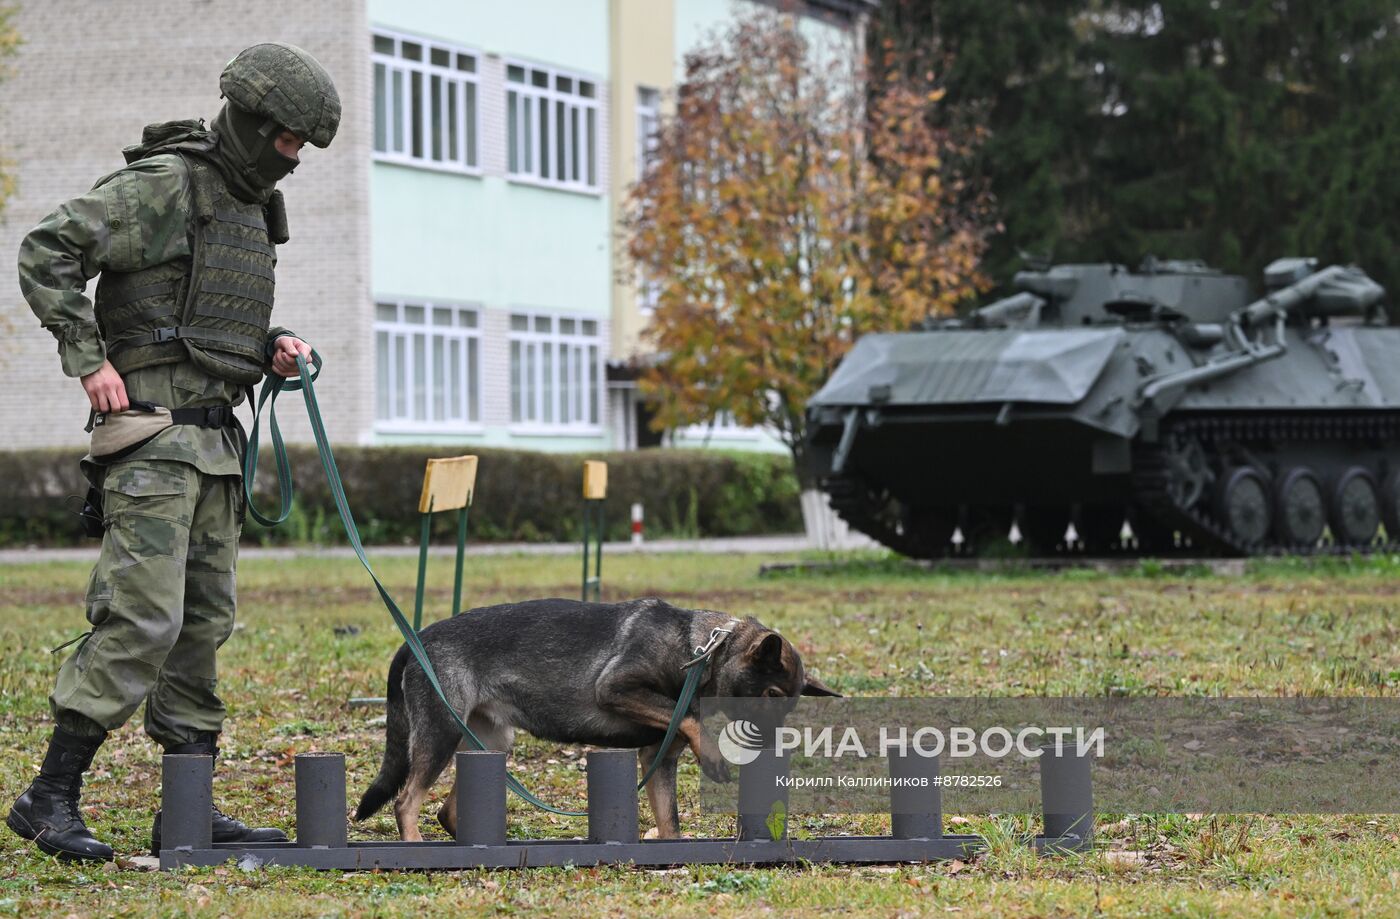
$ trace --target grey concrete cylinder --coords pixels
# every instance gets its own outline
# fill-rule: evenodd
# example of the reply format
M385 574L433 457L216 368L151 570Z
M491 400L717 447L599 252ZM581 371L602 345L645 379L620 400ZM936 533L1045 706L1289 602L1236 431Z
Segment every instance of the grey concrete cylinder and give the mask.
M634 843L639 842L637 785L638 777L638 756L635 750L610 750L590 750L586 760L589 840L594 843Z
M937 838L943 836L941 790L935 783L940 771L939 757L923 756L912 750L901 753L893 749L888 758L888 768L892 783L890 794L892 825L892 836L902 839Z
M345 758L343 754L314 752L295 755L296 845L306 848L343 848L347 846L347 820Z
M162 761L161 845L166 851L180 848L207 849L212 846L212 780L213 756L201 754L165 754Z
M756 840L783 839L787 838L789 792L785 780L789 775L789 758L784 754L780 754L773 746L765 745L753 761L739 768L738 838L743 841ZM775 835L769 824L780 825L780 831Z
M460 845L503 846L506 842L506 755L503 751L457 751L455 760L456 824L456 840Z
M1044 828L1044 835L1053 840L1071 835L1079 837L1079 842L1069 841L1060 848L1086 848L1091 844L1093 833L1093 804L1090 759L1087 753L1080 756L1072 746L1062 746L1058 754L1053 746L1045 746L1039 759Z

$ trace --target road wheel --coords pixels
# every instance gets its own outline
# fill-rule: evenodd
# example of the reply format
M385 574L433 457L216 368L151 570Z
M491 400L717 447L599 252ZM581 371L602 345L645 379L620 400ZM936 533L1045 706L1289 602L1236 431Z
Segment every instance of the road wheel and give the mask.
M957 523L956 508L906 507L901 510L899 527L902 533L918 547L917 557L934 559L946 556L952 549L951 538Z
M1013 516L1012 507L966 507L962 516L963 554L976 555L995 554L1009 547L1009 534Z
M1138 553L1143 555L1162 554L1171 554L1185 547L1177 545L1176 534L1174 529L1161 523L1146 511L1135 508L1130 512L1129 519Z
M1032 555L1041 556L1053 555L1063 550L1069 517L1067 509L1048 507L1029 507L1022 510L1018 517L1018 525L1025 544Z
M1080 509L1076 525L1076 531L1086 553L1092 555L1112 554L1122 550L1122 529L1126 514L1123 508L1115 506L1087 506Z
M1382 490L1382 520L1386 528L1387 540L1392 544L1400 543L1400 468L1386 477L1386 483Z
M1337 479L1331 495L1332 499L1329 516L1332 533L1339 546L1368 546L1375 538L1381 519L1381 504L1374 478L1368 470L1358 466L1353 466L1345 470Z
M1222 525L1235 540L1247 548L1262 546L1269 537L1272 521L1271 500L1266 480L1262 473L1252 466L1239 466L1228 470L1220 482L1217 492L1217 512Z
M1275 490L1274 529L1276 540L1282 546L1294 548L1311 548L1319 541L1327 522L1327 511L1324 490L1316 473L1308 467L1301 466L1288 469L1279 480Z

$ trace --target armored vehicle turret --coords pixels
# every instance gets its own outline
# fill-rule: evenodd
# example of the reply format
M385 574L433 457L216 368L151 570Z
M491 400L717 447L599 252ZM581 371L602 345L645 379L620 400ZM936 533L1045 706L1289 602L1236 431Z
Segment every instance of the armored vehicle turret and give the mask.
M1383 541L1400 542L1400 328L1389 327L1382 288L1356 267L1319 267L1314 259L1282 258L1266 268L1262 295L1251 297L1246 280L1193 262L1147 260L1136 272L1113 264L1062 265L1017 273L1014 294L960 318L932 321L919 331L864 335L807 409L811 465L835 510L855 528L906 555L925 558L986 551L1015 528L1032 554L1138 552L1228 555L1368 548Z

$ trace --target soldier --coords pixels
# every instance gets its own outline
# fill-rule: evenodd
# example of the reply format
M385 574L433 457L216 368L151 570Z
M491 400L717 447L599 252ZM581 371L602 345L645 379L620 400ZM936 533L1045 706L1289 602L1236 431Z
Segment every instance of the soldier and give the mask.
M82 466L100 499L103 544L85 596L91 631L61 668L50 701L55 728L39 775L13 805L6 824L47 853L70 859L110 860L113 852L86 828L78 808L82 777L108 732L122 726L145 700L145 730L168 752L215 755L226 709L216 693L215 653L233 631L235 608L235 561L244 508L241 478L242 433L231 410L267 371L295 376L297 355L310 356L310 347L284 328L270 328L276 246L288 238L282 195L273 186L297 166L304 142L326 148L340 123L340 102L329 73L308 53L291 45L264 42L244 50L224 68L219 86L226 103L208 128L194 119L147 126L140 144L123 150L128 165L52 212L24 239L18 260L22 293L44 326L56 337L64 374L80 378L91 403L92 447ZM213 841L283 841L281 830L250 827L214 809ZM87 282L100 273L94 305L83 294ZM160 813L156 811L152 846L159 849Z

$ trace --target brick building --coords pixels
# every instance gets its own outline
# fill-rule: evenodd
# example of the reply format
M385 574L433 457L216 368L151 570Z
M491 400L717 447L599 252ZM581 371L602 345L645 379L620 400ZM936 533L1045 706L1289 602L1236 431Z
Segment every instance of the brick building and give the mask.
M21 0L16 24L25 43L0 89L0 151L19 182L0 216L0 250L12 259L23 236L53 207L122 165L121 148L138 141L144 123L216 113L218 73L237 50L260 40L284 40L308 49L332 72L341 93L345 119L330 149L305 149L302 166L284 182L292 240L279 249L276 322L296 330L328 359L318 391L332 437L347 442L481 444L552 450L590 450L637 445L636 405L625 378L609 386L606 368L636 358L646 303L617 279L614 228L618 201L645 151L645 133L663 111L685 51L751 0L306 0L293 4L256 0ZM13 448L83 445L87 403L79 384L62 376L50 335L39 327L13 283L0 303L0 424ZM811 0L804 8L809 27L849 34L869 0ZM310 437L298 411L285 412L289 440ZM732 431L734 444L757 443L752 434Z

